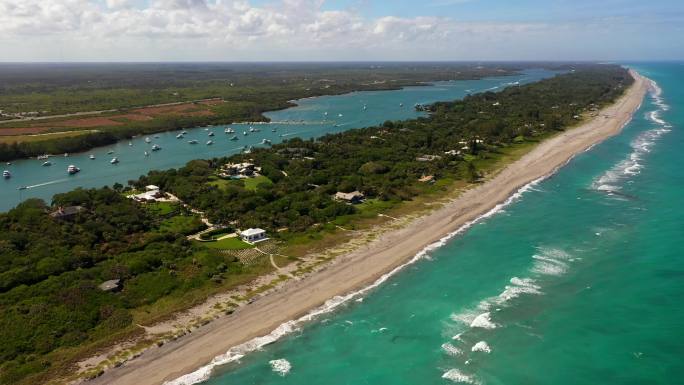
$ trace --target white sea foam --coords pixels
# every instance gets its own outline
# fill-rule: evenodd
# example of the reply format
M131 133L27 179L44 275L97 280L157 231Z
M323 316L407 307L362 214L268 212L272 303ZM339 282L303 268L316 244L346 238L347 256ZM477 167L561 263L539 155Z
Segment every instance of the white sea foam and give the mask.
M625 179L640 173L644 166L641 162L644 156L651 151L653 147L661 136L670 131L671 125L664 120L661 116L662 112L666 111L670 108L664 101L661 95L662 91L656 82L651 81L650 88L650 94L654 104L659 108L646 114L646 118L655 124L655 128L646 131L637 136L631 143L632 151L628 156L595 180L591 185L595 190L610 193L619 191L621 189L620 185Z
M472 376L464 374L457 369L450 369L442 375L442 378L449 380L455 383L477 384L477 383Z
M462 354L463 353L460 349L449 343L445 343L441 345L442 350L451 356L458 356Z
M507 285L504 290L496 299L496 303L501 305L509 301L518 297L523 294L541 294L540 286L536 285L534 280L530 278L523 278L513 277L510 281L511 285Z
M538 178L521 187L503 202L471 221L467 222L453 232L448 234L439 240L427 246L408 261L383 275L370 285L357 291L341 296L334 297L327 301L321 306L312 310L300 318L283 323L270 333L253 339L231 348L225 353L214 358L211 362L195 371L163 384L167 385L192 385L209 379L212 372L216 367L237 361L246 354L258 350L264 346L274 342L286 335L298 330L298 325L308 322L323 314L330 313L341 305L370 291L379 286L403 269L423 259L431 252L443 246L451 239L464 232L475 224L496 214L504 208L519 199L527 191L555 173L562 165L553 170L548 174ZM474 317L470 323L478 317ZM568 163L570 159L564 165Z
M478 352L491 353L491 349L489 345L488 345L486 341L480 341L473 345L470 351L474 352Z
M271 366L272 370L282 376L283 376L287 375L290 371L292 367L290 362L285 359L278 359L274 360L268 361Z
M471 322L470 326L473 328L494 329L498 326L495 323L491 321L491 317L489 312L486 312L479 315Z

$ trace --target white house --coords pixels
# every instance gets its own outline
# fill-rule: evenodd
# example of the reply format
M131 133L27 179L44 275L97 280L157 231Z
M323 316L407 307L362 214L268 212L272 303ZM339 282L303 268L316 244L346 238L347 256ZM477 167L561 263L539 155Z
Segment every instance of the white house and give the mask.
M240 232L240 237L246 242L250 243L254 243L268 239L267 238L265 230L258 228L250 228Z

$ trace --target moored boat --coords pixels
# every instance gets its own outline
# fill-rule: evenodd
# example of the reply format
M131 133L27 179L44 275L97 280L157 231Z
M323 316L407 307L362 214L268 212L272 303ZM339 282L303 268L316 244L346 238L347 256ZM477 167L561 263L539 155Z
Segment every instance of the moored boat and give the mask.
M69 165L67 169L67 173L71 175L75 174L81 171L80 170L80 169L74 165Z
M152 151L157 151L161 150L161 147L156 144L154 144L151 148Z
M3 172L3 176L6 180L7 179L11 178L11 172L8 170L4 170Z
M115 157L111 159L110 162L111 164L115 164L119 163L119 161L117 157Z

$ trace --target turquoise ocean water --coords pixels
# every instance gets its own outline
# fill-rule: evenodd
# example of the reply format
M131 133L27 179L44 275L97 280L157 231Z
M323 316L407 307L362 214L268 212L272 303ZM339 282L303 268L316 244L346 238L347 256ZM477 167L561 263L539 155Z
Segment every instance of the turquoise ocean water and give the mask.
M0 179L0 210L5 211L28 198L37 197L49 201L54 194L69 191L78 187L100 187L118 182L124 184L152 170L179 167L194 159L208 159L237 153L249 146L260 147L264 138L275 143L291 137L311 138L355 128L377 125L387 120L406 120L424 115L413 108L416 103L423 104L459 99L470 93L501 89L509 85L529 83L554 75L553 71L529 69L515 76L493 77L478 80L438 82L425 86L404 88L400 90L361 92L299 100L296 107L266 113L273 123L265 125L251 125L260 132L250 132L250 124L241 124L189 129L182 139L175 138L181 131L167 132L149 136L150 142L146 143L145 136L107 146L100 147L84 153L51 157L52 166L42 166L44 160L31 159L15 161L10 165L0 166L0 170L9 170L13 176L9 179ZM69 176L65 170L72 164L80 168L82 172ZM227 134L223 131L230 126L237 134ZM161 147L160 151L152 152L151 147L155 144ZM113 157L118 157L119 164L109 164ZM197 140L197 144L188 144L189 140ZM239 140L231 141L231 136L237 136ZM214 141L212 145L205 144L210 140ZM89 159L90 154L95 156L94 160ZM209 132L216 134L210 138Z
M236 360L241 354L235 351L220 360L233 362L217 367L208 385L249 384L356 384L445 384L456 383L524 385L539 384L679 384L684 382L684 204L684 151L684 63L642 64L630 64L661 87L648 96L623 133L579 155L552 177L527 187L511 204L436 248L380 285L354 297L312 321L281 327L277 333L256 343L268 342L279 333L282 338ZM184 380L201 377L203 373L195 373Z

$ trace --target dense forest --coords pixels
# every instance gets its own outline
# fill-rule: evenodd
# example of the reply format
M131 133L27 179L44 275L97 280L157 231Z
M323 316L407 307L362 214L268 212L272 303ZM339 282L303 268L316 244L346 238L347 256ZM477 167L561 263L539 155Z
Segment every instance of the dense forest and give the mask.
M347 131L313 140L293 139L268 148L220 159L192 161L180 169L153 172L128 184L138 188L152 183L174 194L194 208L205 211L212 221L240 228L259 226L286 242L291 235L322 231L321 225L340 217L356 215L365 205L350 205L332 199L336 192L360 191L370 200L399 204L425 192L429 185L418 178L432 175L436 180L476 182L506 147L532 143L575 124L580 116L588 116L595 109L615 100L633 80L622 67L584 65L569 73L524 86L512 86L500 92L471 95L462 100L429 106L430 116L408 121L386 122L381 126ZM8 212L0 214L0 370L0 384L39 383L48 375L66 372L80 347L136 332L136 311L158 301L256 273L236 260L187 240L185 236L203 228L202 222L186 209L178 206L170 210L156 210L154 204L141 204L125 197L121 184L110 188L78 190L55 196L51 205L39 200L28 200ZM224 163L246 161L261 167L262 179L255 187L239 180L221 180L216 173ZM124 286L120 292L101 291L97 286L110 279L120 279ZM66 219L50 216L60 207L81 206L79 212Z

